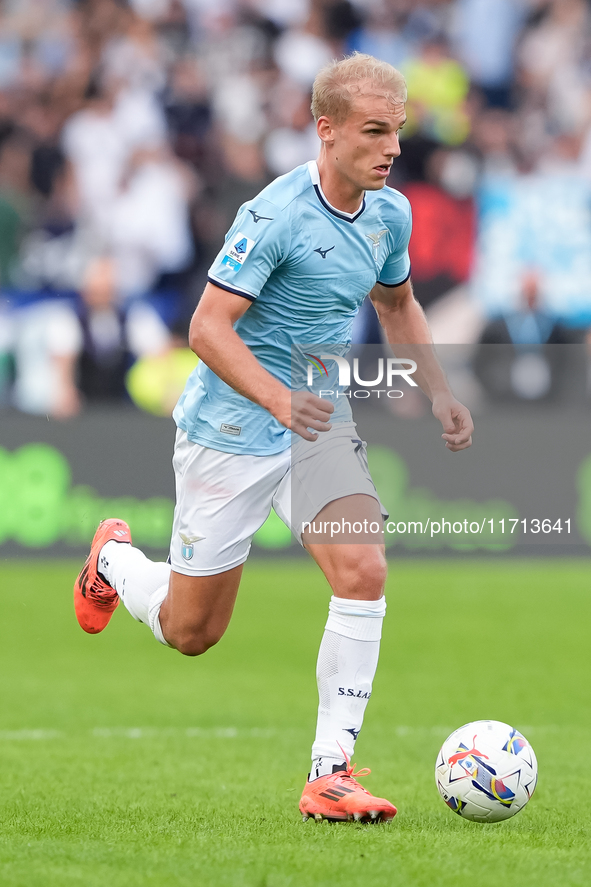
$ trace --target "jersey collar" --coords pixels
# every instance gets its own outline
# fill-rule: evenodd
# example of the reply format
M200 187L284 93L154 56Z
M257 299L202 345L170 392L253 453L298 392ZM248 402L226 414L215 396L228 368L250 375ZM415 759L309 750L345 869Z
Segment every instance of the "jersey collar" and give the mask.
M365 196L363 199L360 208L354 213L347 213L337 209L331 205L322 191L319 172L316 161L309 161L307 165L312 182L318 198L325 209L338 218L352 223L364 212L366 205Z

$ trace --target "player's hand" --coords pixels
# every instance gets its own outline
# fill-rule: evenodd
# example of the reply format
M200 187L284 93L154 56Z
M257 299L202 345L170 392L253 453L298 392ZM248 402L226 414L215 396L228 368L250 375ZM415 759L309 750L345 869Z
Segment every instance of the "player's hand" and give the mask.
M313 441L318 440L318 435L308 429L324 432L330 430L329 419L334 410L334 405L329 401L306 391L298 391L291 394L291 413L289 421L284 423L289 428L306 440Z
M466 407L450 395L441 395L434 398L432 408L433 415L441 422L444 430L442 438L446 443L446 447L453 452L457 452L471 446L474 427L470 412Z

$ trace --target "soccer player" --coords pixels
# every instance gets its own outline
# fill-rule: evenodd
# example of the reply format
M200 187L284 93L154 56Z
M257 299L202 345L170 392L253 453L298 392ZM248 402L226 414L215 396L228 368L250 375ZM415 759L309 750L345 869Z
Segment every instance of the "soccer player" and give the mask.
M425 344L432 342L425 318L412 293L408 252L412 216L407 199L385 185L393 160L400 154L399 133L405 122L406 86L400 72L371 56L357 54L323 68L314 83L312 108L321 142L319 158L270 183L257 197L243 205L209 274L209 280L190 325L190 345L202 360L189 379L173 415L178 427L173 461L177 495L169 563L154 563L132 545L128 526L118 518L102 521L74 590L76 612L81 627L92 634L104 629L120 599L135 619L148 625L159 642L190 656L200 655L220 640L229 622L252 538L274 507L322 569L333 591L316 669L320 700L311 771L299 805L305 818L391 820L397 811L389 801L372 796L356 780L350 761L372 689L385 611L386 563L382 536L337 545L315 540L305 522L331 520L335 515L354 514L356 520L383 523L383 510L363 459L347 397L336 398L336 404L306 389L291 391L291 351L292 345L348 343L353 319L368 292L390 343ZM447 448L455 452L470 446L473 427L469 411L454 398L434 357L414 376L431 399L433 413L441 422ZM304 462L307 476L323 480L299 490L298 482ZM292 516L291 493L306 505Z

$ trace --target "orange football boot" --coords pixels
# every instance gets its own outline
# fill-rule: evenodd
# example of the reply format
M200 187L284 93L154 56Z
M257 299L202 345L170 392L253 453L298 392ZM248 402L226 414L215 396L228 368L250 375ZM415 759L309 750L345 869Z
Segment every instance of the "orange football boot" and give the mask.
M74 603L77 620L84 631L93 634L101 632L106 626L119 603L119 595L102 577L98 571L98 558L103 545L110 540L132 543L129 525L120 519L108 519L101 521L93 539L89 556L74 585Z
M398 811L388 800L372 796L357 780L357 777L369 775L371 771L366 767L354 773L354 767L347 758L346 766L342 769L306 783L300 802L299 808L305 822L311 816L317 821L325 819L335 821L355 820L368 822L391 821Z

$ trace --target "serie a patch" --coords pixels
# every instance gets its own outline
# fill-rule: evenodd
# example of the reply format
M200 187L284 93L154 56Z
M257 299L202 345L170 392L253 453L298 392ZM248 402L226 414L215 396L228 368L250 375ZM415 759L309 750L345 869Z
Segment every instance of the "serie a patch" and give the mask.
M235 272L239 270L255 245L256 241L252 240L239 231L233 238L227 251L222 260L222 264L227 265Z

